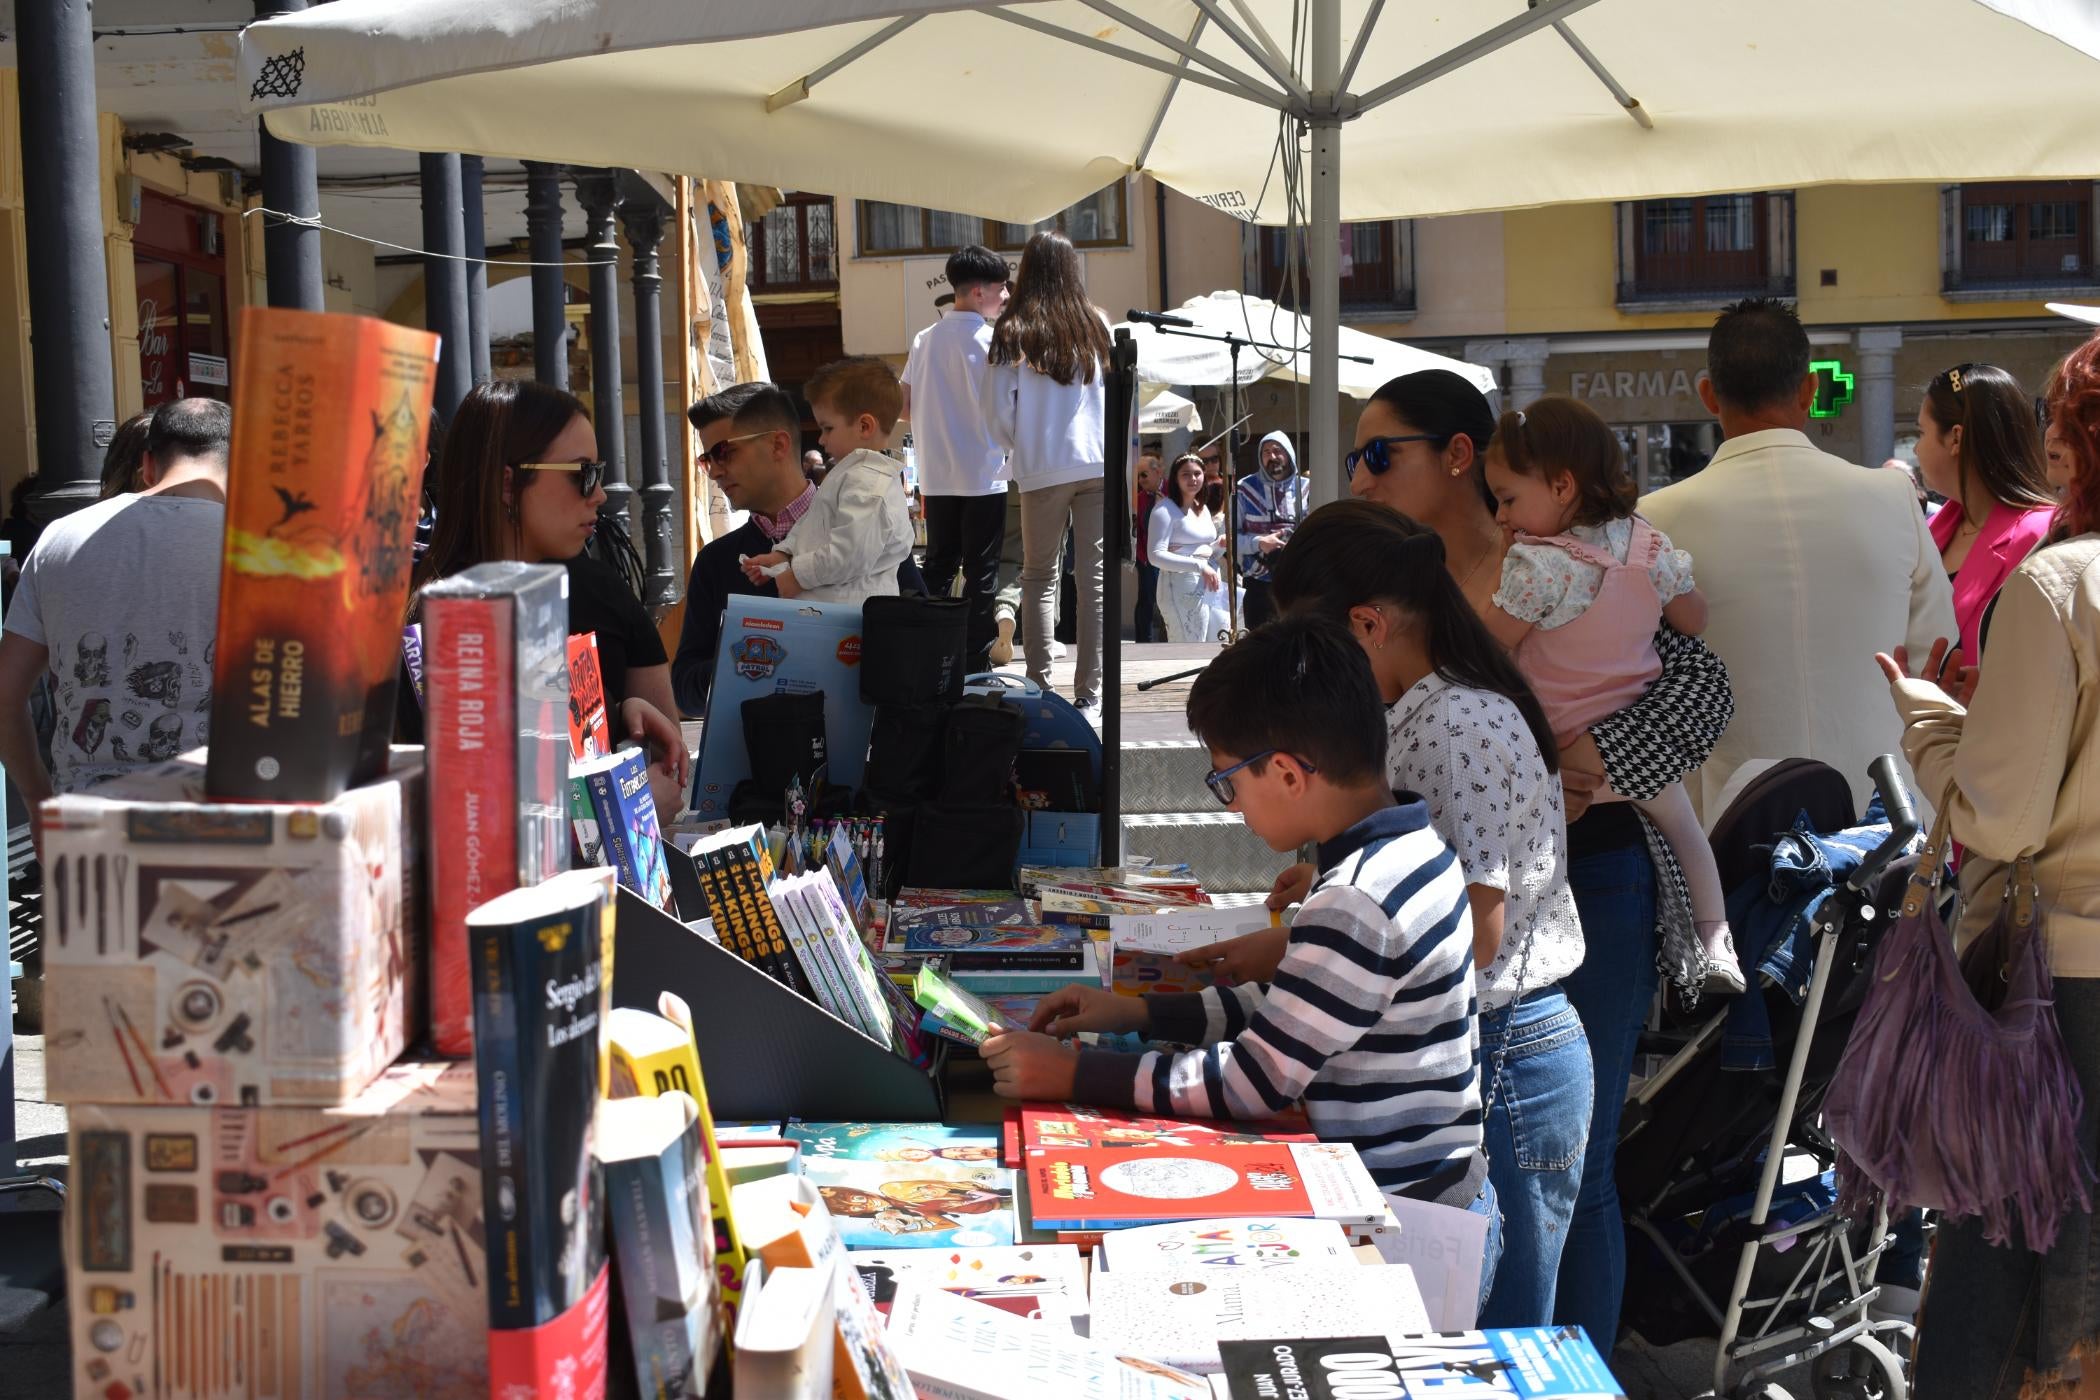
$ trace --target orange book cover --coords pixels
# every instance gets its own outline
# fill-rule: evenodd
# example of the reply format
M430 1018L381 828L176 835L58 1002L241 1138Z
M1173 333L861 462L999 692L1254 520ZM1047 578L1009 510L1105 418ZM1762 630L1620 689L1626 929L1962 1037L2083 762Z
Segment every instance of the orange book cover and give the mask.
M598 655L595 632L570 636L565 644L569 675L569 728L573 758L582 761L606 756L613 752L606 698Z
M437 336L369 318L250 306L241 317L206 787L214 800L324 802L384 771L390 736L436 362Z

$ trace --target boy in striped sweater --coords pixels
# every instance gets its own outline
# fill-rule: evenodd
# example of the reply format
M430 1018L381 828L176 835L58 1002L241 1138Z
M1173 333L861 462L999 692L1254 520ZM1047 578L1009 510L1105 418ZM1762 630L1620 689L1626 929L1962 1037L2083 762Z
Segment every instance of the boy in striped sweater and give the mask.
M1028 1031L993 1036L981 1047L1002 1096L1032 1100L1072 1100L1171 1115L1249 1119L1275 1115L1301 1100L1319 1138L1355 1146L1375 1181L1388 1193L1473 1210L1490 1219L1487 1272L1499 1253L1498 1220L1483 1153L1471 923L1463 872L1416 797L1386 787L1386 716L1366 656L1342 626L1321 618L1287 617L1255 631L1219 655L1196 681L1186 707L1191 730L1211 749L1211 790L1279 853L1318 841L1321 874L1304 902L1271 983L1130 998L1095 987L1070 986L1041 1000ZM1127 1054L1072 1047L1056 1038L1082 1031L1131 1032L1202 1048Z

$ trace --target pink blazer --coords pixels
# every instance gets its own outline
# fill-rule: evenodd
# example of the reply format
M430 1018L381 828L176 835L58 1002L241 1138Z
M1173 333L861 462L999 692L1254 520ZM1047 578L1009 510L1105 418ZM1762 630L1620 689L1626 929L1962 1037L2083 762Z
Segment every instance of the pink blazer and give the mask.
M2012 573L2040 543L2056 515L2053 507L2010 508L1996 503L1953 581L1953 602L1965 662L1972 665L1981 657L1977 633L1989 604ZM1936 546L1943 552L1964 519L1961 504L1949 501L1930 521L1929 528Z

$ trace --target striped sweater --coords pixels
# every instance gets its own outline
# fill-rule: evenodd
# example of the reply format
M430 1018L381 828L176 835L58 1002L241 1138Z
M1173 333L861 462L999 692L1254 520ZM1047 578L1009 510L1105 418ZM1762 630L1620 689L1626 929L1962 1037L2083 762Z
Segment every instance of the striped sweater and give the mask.
M1301 1098L1318 1137L1356 1146L1374 1180L1389 1193L1464 1206L1485 1176L1480 1095L1475 1061L1476 1009L1471 923L1463 872L1417 796L1403 792L1398 805L1381 810L1319 847L1321 873L1294 924L1273 983L1148 997L1151 1038L1204 1046L1182 1053L1080 1051L1075 1098L1150 1113L1245 1119L1273 1116Z

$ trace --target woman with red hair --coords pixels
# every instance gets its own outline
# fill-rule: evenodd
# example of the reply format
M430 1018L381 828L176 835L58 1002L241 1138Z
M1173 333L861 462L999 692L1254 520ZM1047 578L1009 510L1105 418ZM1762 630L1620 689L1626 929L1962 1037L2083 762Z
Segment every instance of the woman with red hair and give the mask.
M1949 694L1931 680L1909 678L1903 650L1879 657L1906 725L1904 745L1926 799L1949 813L1953 837L1968 849L1959 880L1963 900L1956 940L1964 946L1996 918L2011 865L2020 856L2032 856L2054 981L2054 1013L2085 1099L2077 1133L2084 1187L2100 1147L2100 532L2100 337L2070 355L2054 385L2048 410L2074 468L2056 522L2044 543L2007 578L1992 618L1988 667ZM1926 1400L2011 1400L2020 1394L2100 1394L2100 1250L2090 1210L2071 1209L2047 1250L2030 1249L2022 1239L1991 1245L1976 1218L1941 1225L1920 1331L1914 1394ZM1936 673L1944 641L1924 669Z

